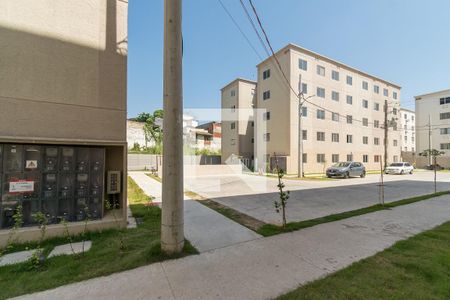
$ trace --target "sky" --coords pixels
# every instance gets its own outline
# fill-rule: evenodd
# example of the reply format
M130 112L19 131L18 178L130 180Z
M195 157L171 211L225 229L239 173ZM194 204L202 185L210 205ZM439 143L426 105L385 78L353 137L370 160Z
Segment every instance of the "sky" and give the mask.
M253 0L275 51L291 42L378 77L402 86L401 103L403 107L414 109L414 96L450 88L450 0L374 0L370 1L352 0ZM220 5L219 0L183 0L183 37L184 41L183 74L184 107L188 109L199 108L220 108L220 89L237 77L256 80L256 65L261 61ZM142 112L151 112L162 107L163 35L163 0L130 0L129 4L128 99L128 117L133 117ZM238 0L222 0L261 56L266 56Z

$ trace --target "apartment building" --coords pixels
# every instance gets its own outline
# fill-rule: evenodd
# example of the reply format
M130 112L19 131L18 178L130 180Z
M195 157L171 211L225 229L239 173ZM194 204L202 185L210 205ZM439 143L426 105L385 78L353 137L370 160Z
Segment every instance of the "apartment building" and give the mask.
M256 98L256 82L249 80L239 78L231 82L221 89L221 104L222 110L221 114L222 122L222 136L221 147L222 163L226 163L239 158L250 168L254 159L254 140L253 133L254 129L253 110Z
M221 139L222 141L221 132L221 123L213 121L206 123L202 124L196 127L196 149L205 149L213 151L221 151Z
M92 221L87 225L90 231L118 226L113 216L105 210L104 201L113 200L120 205L121 211L116 215L121 225L125 226L127 221L126 204L126 150L127 40L127 20L128 2L123 0L100 1L94 0L71 1L59 0L35 0L31 1L1 0L0 5L0 42L1 46L0 79L0 248L8 241L9 228L13 226L15 213L21 208L24 228L19 231L17 236L20 241L39 239L40 233L34 214L41 211L48 219L47 236L63 235L65 229L59 223L63 220L68 221L70 232L75 234L83 231L84 225L82 221L89 216ZM114 180L107 181L108 171L114 171ZM111 189L105 188L109 181Z
M415 152L416 148L415 144L416 142L415 119L415 111L404 108L401 108L400 111L399 124L398 128L401 133L400 139L401 143L401 152Z
M416 151L420 153L430 148L439 150L444 152L446 156L450 155L450 89L440 91L417 96L415 97L416 111Z
M386 104L388 130L387 147L387 162L400 161L401 148L400 133L397 129L400 105L400 86L293 44L289 44L275 54L284 73L279 71L279 67L274 58L269 58L257 65L258 72L255 107L263 116L255 116L254 149L255 164L258 170L273 170L276 164L285 169L288 174L298 173L299 101L296 93L301 91L307 99L302 106L302 125L303 165L305 173L323 172L326 167L338 161L359 161L365 164L368 169L379 169L384 156L384 129L385 119L384 108ZM222 90L222 108L237 107L240 99L231 97L233 89L236 89L240 81L236 80ZM224 142L236 138L236 131L232 137L229 127L224 123L223 136L223 146L224 154L241 153L235 144L233 150ZM253 89L256 83L251 83Z

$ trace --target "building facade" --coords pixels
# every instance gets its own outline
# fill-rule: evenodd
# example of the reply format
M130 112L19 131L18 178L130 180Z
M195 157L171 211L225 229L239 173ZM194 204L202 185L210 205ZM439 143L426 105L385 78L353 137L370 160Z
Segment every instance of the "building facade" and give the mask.
M416 142L415 119L415 111L403 108L400 109L399 125L399 129L401 133L400 139L401 143L401 152L415 152L416 148Z
M303 165L305 173L323 172L327 166L339 161L359 161L365 164L368 170L379 169L384 156L384 128L385 120L388 125L387 136L387 162L401 161L400 133L397 129L400 104L400 86L361 71L324 56L292 44L290 44L275 53L283 73L279 69L277 62L272 57L257 65L258 73L255 108L264 112L261 117L256 118L256 129L254 136L257 169L264 171L273 170L277 164L286 170L289 175L298 173L299 139L299 102L297 94L301 91L307 99L302 106L302 123ZM222 90L222 108L233 106L229 93L233 89L232 85ZM224 141L230 139L224 123ZM385 104L387 113L385 118L384 108Z
M221 104L222 110L221 114L222 122L222 136L221 147L222 163L233 161L237 158L241 159L250 168L254 157L254 127L253 112L256 99L256 82L244 79L238 78L221 89Z
M50 1L44 0L5 0L0 2L0 41L1 45L0 79L0 228L0 247L6 242L8 233L7 228L12 226L12 215L20 206L23 211L23 221L26 228L20 231L19 240L31 240L40 237L33 214L43 212L49 219L48 236L63 234L63 228L58 223L63 219L69 221L70 232L75 233L83 231L83 208L87 207L95 221L90 222L89 229L97 229L117 226L114 220L105 210L104 203L109 197L106 188L108 171L118 171L114 197L121 207L120 225L126 225L126 124L127 66L127 18L128 2L123 0L100 1L94 0L71 1L59 0Z
M450 89L421 95L415 97L416 113L416 151L420 153L428 149L434 149L445 152L445 156L450 155Z
M196 149L200 149L200 150L204 149L212 151L221 151L221 142L222 138L221 129L221 123L213 121L197 126L196 131Z

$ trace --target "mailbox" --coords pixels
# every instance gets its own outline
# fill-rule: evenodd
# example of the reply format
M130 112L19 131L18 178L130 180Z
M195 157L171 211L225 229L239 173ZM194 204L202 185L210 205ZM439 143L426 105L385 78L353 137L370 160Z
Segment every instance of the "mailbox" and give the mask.
M90 172L89 171L89 167L90 149L88 148L77 148L76 168L76 171L82 173Z
M24 148L24 170L27 171L32 171L34 172L39 171L42 169L41 162L42 164L41 152L41 148L40 146L30 145L32 146L26 145Z
M23 146L21 145L15 145L5 144L4 148L3 159L3 169L4 173L21 172L23 171Z
M60 171L65 172L73 172L74 170L75 156L75 152L73 147L62 147L60 151Z
M45 147L44 154L44 162L43 171L46 172L57 172L59 168L58 161L58 148L56 147Z

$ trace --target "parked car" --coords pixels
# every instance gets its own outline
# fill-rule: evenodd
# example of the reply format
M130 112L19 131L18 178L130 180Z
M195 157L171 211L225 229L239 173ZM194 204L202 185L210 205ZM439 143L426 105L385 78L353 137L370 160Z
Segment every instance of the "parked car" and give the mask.
M366 176L366 171L365 167L362 163L358 162L339 162L326 169L326 174L328 178L335 177L341 177L345 178L354 177L358 176L362 178Z
M412 174L414 169L414 168L410 163L406 162L401 162L397 163L393 163L388 166L385 171L386 174Z

